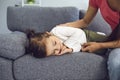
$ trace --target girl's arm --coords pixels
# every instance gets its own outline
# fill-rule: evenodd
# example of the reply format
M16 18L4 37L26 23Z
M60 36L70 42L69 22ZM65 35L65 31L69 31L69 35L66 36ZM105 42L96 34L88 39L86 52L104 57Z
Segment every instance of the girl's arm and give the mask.
M80 29L71 27L62 27L58 26L54 28L51 30L51 34L52 33L58 37L59 39L63 40L63 43L68 47L73 49L73 52L77 52L80 51L81 47L81 43L82 44L87 42L85 33L83 33L85 32Z
M96 14L98 10L98 9L93 7L89 5L88 9L83 19L72 22L64 23L66 24L62 24L60 25L73 27L79 28L82 28L87 27L87 26L92 20Z

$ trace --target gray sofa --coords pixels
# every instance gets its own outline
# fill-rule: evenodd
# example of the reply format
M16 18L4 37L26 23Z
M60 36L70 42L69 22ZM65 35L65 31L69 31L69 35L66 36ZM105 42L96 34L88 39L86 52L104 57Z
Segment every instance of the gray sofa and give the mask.
M28 45L28 41L26 36L24 32L28 29L34 29L36 32L49 31L51 30L51 28L58 24L77 20L83 17L85 12L86 11L80 10L76 9L78 8L72 7L36 7L30 6L32 7L8 7L7 12L7 22L8 28L13 32L4 34L0 34L0 80L107 80L108 78L107 63L107 59L104 57L98 54L84 52L80 52L71 54L67 54L62 56L53 56L40 59L36 58L35 58L29 54L26 50L26 46ZM108 24L106 24L104 20L103 21L99 14L98 13L94 20L90 24L88 29L95 31L100 31L105 33L108 35L112 32Z

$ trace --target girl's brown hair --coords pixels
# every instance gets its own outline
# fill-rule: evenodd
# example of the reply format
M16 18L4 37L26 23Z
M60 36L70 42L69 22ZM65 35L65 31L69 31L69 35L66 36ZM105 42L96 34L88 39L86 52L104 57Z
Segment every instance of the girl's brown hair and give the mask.
M29 40L29 45L28 49L30 52L30 54L31 52L33 56L37 58L42 58L46 57L47 53L46 55L46 47L45 42L45 38L48 38L50 35L45 32L41 33L36 33L32 30L28 30L27 32L27 36Z

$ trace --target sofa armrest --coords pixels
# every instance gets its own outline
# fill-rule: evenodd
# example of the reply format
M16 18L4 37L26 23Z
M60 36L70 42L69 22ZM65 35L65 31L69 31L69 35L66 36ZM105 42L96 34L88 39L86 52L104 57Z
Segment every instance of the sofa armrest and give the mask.
M0 56L6 58L15 60L13 59L15 59L25 54L25 48L27 45L27 38L25 34L21 32L16 32L18 31L15 32L3 34L0 34Z
M88 29L94 31L102 32L106 34L107 35L111 35L109 34L113 31L112 30L109 24L105 21L101 15L101 14L102 13L98 12L94 19L92 21L88 26L86 29ZM80 18L79 16L80 19L84 17L86 11L84 10L80 10Z

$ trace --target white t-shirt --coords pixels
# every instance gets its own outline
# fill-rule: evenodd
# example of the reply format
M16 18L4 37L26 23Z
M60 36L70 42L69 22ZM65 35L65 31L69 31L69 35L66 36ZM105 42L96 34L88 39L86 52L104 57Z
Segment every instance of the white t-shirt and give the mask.
M86 36L83 30L82 30L78 28L69 27L65 26L64 27L62 26L58 26L54 27L51 31L51 33L58 37L66 46L73 49L73 52L79 52L81 50L81 46L82 44L87 42Z

